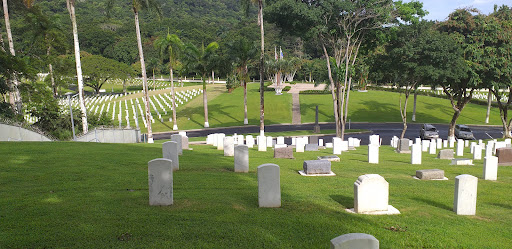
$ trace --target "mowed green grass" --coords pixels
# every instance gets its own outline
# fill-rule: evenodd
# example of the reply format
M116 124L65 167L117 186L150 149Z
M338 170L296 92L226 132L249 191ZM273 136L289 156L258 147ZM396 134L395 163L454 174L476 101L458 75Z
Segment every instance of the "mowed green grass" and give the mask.
M400 96L397 92L371 91L365 92L352 91L350 94L348 118L353 122L402 122L399 107L399 100ZM416 119L416 123L450 123L454 112L448 99L444 99L426 96L418 96L417 102ZM333 107L332 98L330 94L300 94L301 112L302 123L310 123L315 121L315 107L319 104L319 122L334 122ZM459 124L485 124L485 119L487 110L487 106L480 105L469 103L463 110L457 122ZM499 110L492 107L491 111L489 124L496 125L501 125ZM408 100L407 115L408 122L412 122L413 102L414 99L412 95Z
M174 173L174 205L165 207L148 205L148 187L147 162L162 155L160 144L112 144L57 142L40 143L22 142L1 142L0 150L3 157L0 166L0 248L329 248L330 239L346 233L366 233L374 235L380 242L380 248L509 248L512 241L512 199L510 195L512 180L512 167L499 167L498 181L478 181L477 216L458 216L453 211L454 177L461 174L482 175L482 160L477 160L474 166L450 166L449 161L434 159L434 155L423 153L423 165L410 165L410 155L394 153L388 145L380 148L380 165L367 164L367 146L341 154L341 162L332 162L332 169L337 175L333 177L304 177L297 174L304 160L316 159L317 155L328 155L333 151L323 150L316 152L294 153L295 159L273 159L271 149L264 153L250 148L250 173L233 173L233 157L223 157L223 152L207 145L191 145L193 150L184 152L180 159L180 170ZM389 203L401 211L401 215L385 216L372 216L346 213L345 208L353 208L353 184L360 175L372 173L382 175L389 183ZM258 208L257 166L264 163L274 163L280 166L282 208ZM443 168L449 181L421 181L411 178L417 169Z

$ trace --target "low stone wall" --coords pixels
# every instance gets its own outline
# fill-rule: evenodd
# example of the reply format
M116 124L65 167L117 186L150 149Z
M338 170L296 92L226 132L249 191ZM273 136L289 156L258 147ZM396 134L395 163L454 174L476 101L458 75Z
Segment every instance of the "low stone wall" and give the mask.
M90 130L87 134L80 137L77 137L76 141L83 142L90 142L113 143L139 143L141 135L140 130L136 129L114 129L96 128L98 129Z
M9 125L0 123L0 141L52 141L52 140L45 136L36 132L32 131L16 126Z

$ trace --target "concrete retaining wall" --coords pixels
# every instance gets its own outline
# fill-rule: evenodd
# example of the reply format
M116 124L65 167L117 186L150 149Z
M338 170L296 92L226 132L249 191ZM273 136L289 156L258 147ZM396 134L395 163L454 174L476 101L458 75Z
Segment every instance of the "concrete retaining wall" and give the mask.
M83 136L77 138L76 141L83 142L90 142L113 143L139 143L141 135L140 130L136 129L96 129L88 131L90 132Z
M0 123L0 141L52 141L52 140L38 133L20 127L3 124Z

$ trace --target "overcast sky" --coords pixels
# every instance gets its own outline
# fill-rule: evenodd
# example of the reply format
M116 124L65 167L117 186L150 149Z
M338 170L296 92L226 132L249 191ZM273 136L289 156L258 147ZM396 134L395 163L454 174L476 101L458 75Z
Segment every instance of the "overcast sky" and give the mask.
M493 12L495 3L499 6L504 4L512 7L512 0L449 0L418 0L423 3L423 7L430 13L424 19L431 20L435 20L442 21L446 19L450 13L459 8L469 7L473 7L478 9L484 14L488 14ZM402 2L409 2L412 0L406 0Z

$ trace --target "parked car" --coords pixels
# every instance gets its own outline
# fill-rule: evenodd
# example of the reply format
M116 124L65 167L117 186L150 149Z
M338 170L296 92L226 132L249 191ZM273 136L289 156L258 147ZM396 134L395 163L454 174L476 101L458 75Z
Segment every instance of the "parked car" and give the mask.
M454 134L456 138L461 139L469 140L473 140L475 139L473 134L471 130L468 126L464 125L456 125L454 130Z
M420 137L422 140L429 139L435 139L439 138L439 134L438 131L435 126L434 126L430 124L423 124L420 131Z

